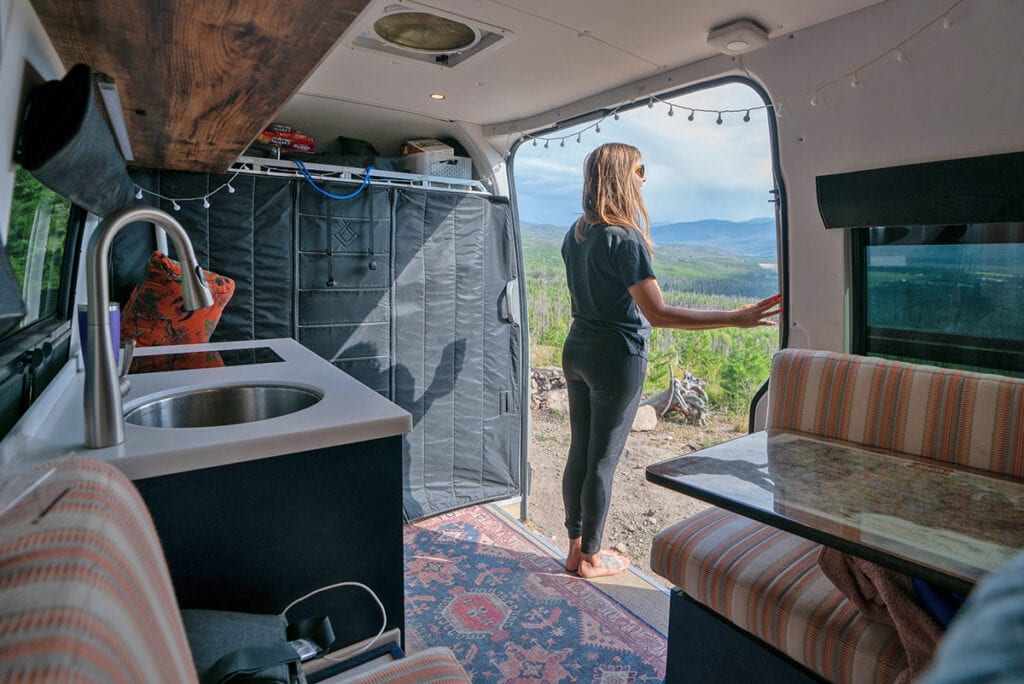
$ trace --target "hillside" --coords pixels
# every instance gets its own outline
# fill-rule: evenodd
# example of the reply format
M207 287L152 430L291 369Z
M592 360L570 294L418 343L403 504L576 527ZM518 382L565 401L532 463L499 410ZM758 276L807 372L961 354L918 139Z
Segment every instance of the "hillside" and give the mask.
M762 257L774 262L776 257L776 231L775 220L771 218L756 218L741 222L711 219L652 226L651 235L656 245L703 245L735 254ZM548 224L536 224L523 221L521 226L523 237L560 240L564 235L569 226L556 226Z

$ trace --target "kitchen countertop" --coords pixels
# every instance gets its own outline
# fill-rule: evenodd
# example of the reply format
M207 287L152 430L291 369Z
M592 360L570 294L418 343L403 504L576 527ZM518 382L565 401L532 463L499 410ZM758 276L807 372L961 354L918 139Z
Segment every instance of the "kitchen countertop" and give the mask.
M403 434L411 430L410 414L290 338L143 348L136 351L136 359L161 355L268 347L284 360L280 362L130 374L131 388L123 400L126 412L143 401L175 393L228 384L290 384L317 390L324 398L308 408L279 417L233 425L196 428L150 428L125 423L125 442L112 447L91 450L84 447L83 391L84 373L82 361L73 358L44 395L36 402L0 445L0 471L18 473L54 459L83 456L109 461L134 480Z

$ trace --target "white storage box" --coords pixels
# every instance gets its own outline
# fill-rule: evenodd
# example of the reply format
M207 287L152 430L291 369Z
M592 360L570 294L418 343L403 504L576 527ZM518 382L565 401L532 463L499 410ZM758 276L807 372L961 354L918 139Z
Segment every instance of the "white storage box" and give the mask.
M400 167L402 171L430 176L461 179L472 179L472 163L470 158L449 156L442 157L437 153L429 152L405 155L400 160Z

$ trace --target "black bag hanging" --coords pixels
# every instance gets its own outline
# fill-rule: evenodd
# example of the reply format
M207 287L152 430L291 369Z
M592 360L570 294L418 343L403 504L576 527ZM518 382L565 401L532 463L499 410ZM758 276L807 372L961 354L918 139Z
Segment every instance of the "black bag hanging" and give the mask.
M60 80L49 81L30 90L21 134L19 163L41 183L98 216L105 217L120 208L134 203L134 185L128 175L124 160L118 150L106 122L95 104L92 69L84 64L77 64Z

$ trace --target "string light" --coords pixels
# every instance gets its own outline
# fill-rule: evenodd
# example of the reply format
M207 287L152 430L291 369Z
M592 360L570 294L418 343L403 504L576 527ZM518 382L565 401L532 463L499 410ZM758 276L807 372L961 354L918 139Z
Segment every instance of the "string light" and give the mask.
M192 197L182 197L172 198L136 185L136 191L134 195L135 199L143 199L145 194L170 202L174 211L180 211L182 202L198 201L202 201L203 207L209 209L211 206L210 198L222 190L226 188L229 193L234 193L235 189L231 184L241 171L236 171L229 180L208 193L204 195L200 195Z
M802 100L816 107L824 102L820 92L846 80L851 88L859 88L862 83L859 72L880 62L890 55L894 55L898 62L910 61L903 48L926 30L936 24L940 24L943 29L949 29L955 24L949 15L965 0L957 0L943 14L936 17L892 48L877 55L872 59L860 65L854 70L826 83L821 84L806 94L793 96L780 101L769 102L762 106L740 109L707 109L682 106L663 100L655 95L646 96L647 109L653 109L656 103L663 104L667 107L667 115L673 118L675 107L688 110L687 120L693 123L697 112L717 115L714 122L721 126L724 122L724 115L741 114L743 123L749 123L751 119L751 111L772 109L776 118L783 118L784 103ZM610 114L606 114L595 123L588 126L577 132L576 139L577 143L582 142L582 134L591 129L597 133L601 132L600 123L604 122ZM564 149L566 136L559 137L527 136L532 138L532 144L536 147L538 139L545 141L544 147L549 148L549 141L557 140ZM610 116L617 122L620 118L619 109L626 106L636 104L636 99L621 104L611 111Z

